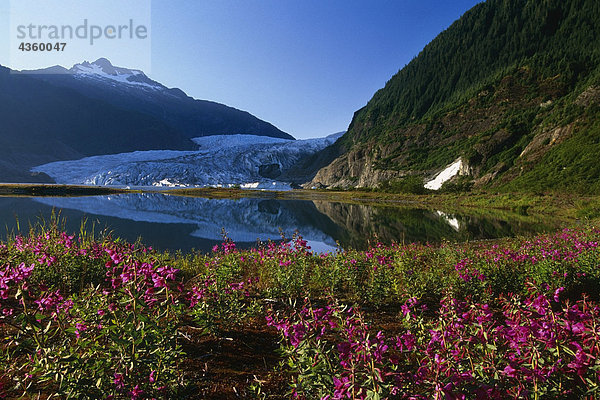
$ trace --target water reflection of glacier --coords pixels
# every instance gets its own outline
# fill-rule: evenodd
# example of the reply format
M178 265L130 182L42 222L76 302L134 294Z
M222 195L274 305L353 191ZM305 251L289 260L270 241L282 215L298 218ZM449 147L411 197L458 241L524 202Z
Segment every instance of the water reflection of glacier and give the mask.
M86 213L120 218L134 221L170 224L189 224L197 226L191 235L198 238L217 240L221 239L222 229L226 230L228 237L237 242L254 242L258 239L263 240L276 240L281 238L280 230L288 239L297 231L306 239L314 242L324 248L335 248L336 242L332 237L304 221L301 215L302 207L313 207L311 202L267 200L263 199L211 199L171 196L158 193L146 193L144 194L133 194L70 198L35 198L36 201L56 208L78 210Z
M81 221L94 225L94 232L104 231L129 241L134 241L141 236L143 243L159 249L188 252L193 249L207 251L222 240L221 234L223 227L239 247L248 248L256 245L256 240L281 240L279 228L289 239L297 230L317 252L333 251L338 241L342 248L364 250L376 240L388 244L392 242L408 243L413 242L469 241L528 234L555 229L559 221L484 212L469 214L382 205L369 205L318 200L308 201L246 198L242 199L210 199L172 196L161 193L146 193L109 196L62 198L0 198L0 223L6 224L8 231L18 229L19 223L15 224L16 215L22 228L37 220L40 215L48 221L53 208L61 210L69 232L77 232Z

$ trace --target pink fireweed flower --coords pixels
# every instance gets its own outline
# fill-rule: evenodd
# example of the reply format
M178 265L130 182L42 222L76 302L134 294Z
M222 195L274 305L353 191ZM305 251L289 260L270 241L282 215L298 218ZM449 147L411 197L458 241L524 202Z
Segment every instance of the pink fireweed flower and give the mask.
M553 297L555 302L559 302L560 301L559 297L560 295L565 289L564 287L560 287L555 290L554 295Z
M132 400L138 399L138 398L144 394L144 392L140 387L139 389L139 385L136 385L130 393Z
M282 260L279 262L279 266L286 267L290 266L292 264L292 260Z
M34 301L38 306L38 310L42 312L51 310L58 311L60 303L64 300L59 290L54 291L56 292L51 292L46 294L42 297Z
M76 329L75 332L76 337L79 338L81 333L86 331L87 330L87 326L84 324L80 323L76 323L75 326Z
M519 375L519 371L511 366L512 365L507 365L502 372L504 374L509 377L514 378L518 377Z
M334 389L334 398L336 399L351 398L352 396L351 390L352 386L352 383L348 377L343 376L338 379L337 377L333 377Z
M73 300L72 299L68 299L66 300L58 306L58 310L63 312L67 313L73 308L74 304Z
M171 281L176 279L176 275L179 273L179 269L173 268L169 266L162 266L158 268L157 268L156 272L161 275L167 280L171 280Z
M222 245L223 251L225 254L229 254L235 252L236 246L234 242L224 242Z
M152 282L153 280L154 287L159 288L165 287L166 288L168 286L166 281L164 277L157 275L153 275L152 278Z
M105 251L109 256L114 264L117 265L123 261L123 259L120 254L119 254L115 251L111 249L106 249Z
M119 373L114 373L114 376L113 383L116 387L119 390L124 388L124 383L123 374Z
M32 264L28 266L24 263L22 263L14 270L13 275L13 280L16 284L23 281L30 277L32 273L35 266L36 265Z

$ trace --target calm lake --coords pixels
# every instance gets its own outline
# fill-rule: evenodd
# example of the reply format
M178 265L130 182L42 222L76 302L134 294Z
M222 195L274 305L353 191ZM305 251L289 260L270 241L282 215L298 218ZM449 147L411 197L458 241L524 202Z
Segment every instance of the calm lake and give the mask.
M365 249L376 236L383 243L398 242L427 242L480 240L547 231L558 227L549 222L533 217L477 211L467 213L452 213L433 209L398 207L389 202L378 206L325 201L285 200L246 198L240 199L211 199L173 196L159 193L80 197L0 197L0 221L4 226L0 229L3 240L8 233L27 233L30 224L49 219L53 212L59 212L66 225L66 231L78 234L83 220L88 228L99 232L106 229L114 236L133 241L141 237L144 243L157 249L188 252L192 250L209 251L216 244L221 242L223 231L241 247L256 246L257 240L281 240L282 234L289 239L298 231L316 252L335 250L338 244L345 248Z

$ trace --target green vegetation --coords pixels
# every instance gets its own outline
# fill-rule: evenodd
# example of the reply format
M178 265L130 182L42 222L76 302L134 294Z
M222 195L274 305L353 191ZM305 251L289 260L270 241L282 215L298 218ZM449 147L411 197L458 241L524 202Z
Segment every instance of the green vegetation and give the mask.
M505 186L507 190L549 191L572 192L591 194L600 193L600 164L598 156L600 152L600 118L578 126L578 134L568 139L561 145L550 150L540 161L535 163L528 171Z
M386 181L380 184L378 188L380 190L387 193L398 193L409 194L422 195L431 192L424 187L424 183L422 177L418 176L410 176L408 177L393 181Z
M482 91L489 85L510 74L517 67L526 66L535 70L537 76L543 79L558 75L562 85L572 88L595 73L600 59L600 51L596 45L600 13L597 2L592 0L548 1L521 0L517 1L497 0L488 0L465 13L461 18L424 48L420 55L396 74L357 115L347 136L354 141L364 141L390 131L396 127L417 121L444 109L452 109Z
M58 220L32 228L28 236L14 236L0 246L0 395L7 397L114 398L206 398L219 391L222 399L259 395L285 399L295 392L301 398L373 398L422 396L428 399L450 393L454 396L490 390L501 398L525 391L539 397L584 398L598 393L598 332L600 288L600 230L591 225L540 236L461 244L443 243L439 246L374 243L368 250L313 254L300 237L241 251L227 238L209 254L172 255L107 237L93 237L82 231L79 237L63 233ZM275 361L267 368L266 359L275 360L276 331L280 331L282 363L274 372ZM207 378L201 378L223 361L220 355L229 343L238 346L224 355L229 364ZM249 377L235 378L237 369L259 358ZM585 203L586 210L597 209L597 204ZM214 391L199 391L211 384Z
M364 108L357 112L340 144L354 154L365 154L375 168L425 176L462 156L470 169L474 187L493 187L503 191L600 193L598 164L596 160L599 132L600 76L600 51L596 45L600 37L600 9L594 0L543 1L527 0L489 0L474 7L426 46L420 54L388 81L384 88L378 91Z

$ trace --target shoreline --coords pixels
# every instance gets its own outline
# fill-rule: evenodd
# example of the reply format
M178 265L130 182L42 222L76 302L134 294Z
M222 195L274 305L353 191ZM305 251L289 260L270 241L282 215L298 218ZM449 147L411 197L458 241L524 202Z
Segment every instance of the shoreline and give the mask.
M354 204L396 207L412 207L423 208L442 207L446 209L473 209L506 211L524 215L550 215L554 217L574 220L585 219L589 220L600 219L600 196L557 193L538 194L524 193L479 192L457 193L434 193L419 195L412 194L354 190L349 191L325 189L294 189L286 191L256 190L232 188L180 188L144 187L125 188L117 187L56 184L0 183L0 196L9 197L67 197L138 193L161 193L166 195L215 199L231 199L252 198L282 200L339 202Z

